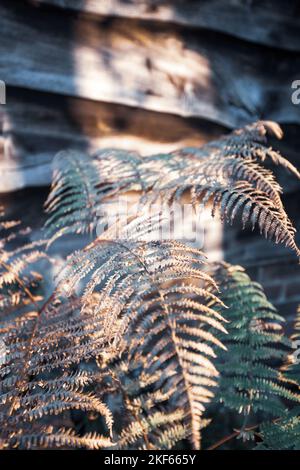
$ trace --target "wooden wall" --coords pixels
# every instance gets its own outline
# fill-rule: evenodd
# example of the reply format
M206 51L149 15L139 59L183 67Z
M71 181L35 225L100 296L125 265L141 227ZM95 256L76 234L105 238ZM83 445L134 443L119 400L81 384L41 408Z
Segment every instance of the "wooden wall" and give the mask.
M102 147L118 147L137 150L144 154L170 150L185 145L199 145L231 129L259 119L274 119L284 126L285 138L278 147L300 168L300 107L291 102L292 81L300 78L300 1L216 0L189 1L179 0L0 0L0 79L7 84L7 104L0 107L0 193L13 212L26 214L24 197L30 206L30 220L40 212L51 174L51 161L56 152L65 148L80 148L90 152ZM290 260L286 251L278 250L255 237L242 236L237 228L224 232L224 250L227 258L247 265L265 285L262 266L269 266L272 259L278 260L278 273L282 259ZM300 187L298 182L279 174L287 194L286 202L297 225L300 220L298 213ZM288 297L296 301L287 287L280 289L280 303ZM291 282L296 283L294 273Z
M9 191L32 185L43 185L49 182L52 154L64 147L79 146L92 150L99 147L112 146L135 148L145 153L160 150L166 150L189 143L201 143L226 130L262 118L272 119L291 126L300 125L300 108L291 103L291 82L299 77L300 65L299 2L232 0L195 1L87 0L2 0L0 4L0 77L7 85L7 105L1 107L3 157L0 162L0 192Z

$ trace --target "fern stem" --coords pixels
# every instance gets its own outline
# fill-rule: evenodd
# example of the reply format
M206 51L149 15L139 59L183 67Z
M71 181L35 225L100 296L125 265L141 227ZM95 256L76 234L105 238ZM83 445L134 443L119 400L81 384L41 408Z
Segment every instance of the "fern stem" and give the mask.
M227 442L238 436L241 432L242 430L246 432L248 432L256 429L260 427L262 423L260 423L249 427L240 429L241 430L236 430L231 434L226 436L218 441L214 444L210 446L207 450L214 450L222 445ZM279 421L280 421L280 417L276 418L271 422L274 424ZM254 433L259 437L261 437L259 433Z
M221 439L214 444L210 446L207 450L214 450L222 445L227 442L238 436L242 430L237 430L235 431L229 435L226 436ZM257 424L247 428L243 428L243 431L251 431L258 428L261 425Z

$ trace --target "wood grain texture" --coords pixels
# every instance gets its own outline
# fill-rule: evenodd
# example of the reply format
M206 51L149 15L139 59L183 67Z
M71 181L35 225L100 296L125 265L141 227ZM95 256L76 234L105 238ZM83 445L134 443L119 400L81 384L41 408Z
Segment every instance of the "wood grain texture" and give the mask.
M253 44L208 29L219 29L213 25L212 18L223 18L219 25L235 22L238 31L241 23L237 21L236 10L251 8L244 1L224 2L217 0L206 2L193 2L195 9L191 10L186 2L164 2L154 7L154 2L54 0L25 2L2 0L0 7L0 78L8 85L6 106L1 106L0 192L11 191L25 187L49 185L52 157L63 148L77 148L92 152L98 148L111 147L134 149L144 154L167 151L186 145L200 145L232 128L263 118L290 124L287 128L295 129L284 143L294 162L298 164L293 147L299 148L298 127L294 124L300 124L300 107L291 103L291 82L300 74L300 53ZM290 13L296 9L295 3L283 13L277 2L269 22L299 21ZM258 17L263 11L270 13L270 2L255 4L251 7ZM206 30L200 30L191 17L199 20L198 10L200 3ZM255 37L263 42L258 31L252 30ZM172 11L177 16L168 19L167 11ZM40 3L53 3L51 8ZM224 13L229 3L232 9ZM287 183L291 190L294 183Z
M36 5L44 4L96 15L118 17L177 24L190 28L203 28L226 33L249 41L292 50L300 50L300 0L286 1L275 1L212 0L193 1L181 0L167 0L163 1L151 0L68 0L35 0Z
M226 131L224 127L198 119L184 119L178 116L148 111L142 109L96 102L82 99L26 90L17 88L8 88L8 104L0 109L0 126L3 130L0 142L0 192L12 191L23 187L49 185L51 177L51 162L56 153L63 149L71 148L84 150L91 153L100 148L111 147L136 150L143 154L166 152L185 146L202 144Z
M8 91L8 104L0 109L0 127L2 131L0 139L0 193L28 187L49 185L51 177L51 162L56 153L67 148L79 149L91 153L100 148L111 147L136 150L143 155L160 152L166 152L186 146L199 146L228 132L226 128L205 120L197 119L185 119L174 115L154 112L118 105L113 105L71 97L67 97L11 87ZM282 141L270 140L271 144L300 168L300 139L299 126L295 125L283 125L285 135ZM284 172L280 172L279 177L285 191L299 191L299 182Z
M208 119L229 127L237 127L254 120L265 118L290 123L300 123L300 108L291 103L291 83L298 76L300 69L300 54L266 48L206 31L194 33L168 26L143 26L134 21L115 19L110 21L73 15L69 10L63 10L59 16L56 9L47 11L42 8L18 6L3 0L0 10L1 16L0 45L0 76L9 85L110 103L121 104L164 113L173 113L185 117L193 116Z

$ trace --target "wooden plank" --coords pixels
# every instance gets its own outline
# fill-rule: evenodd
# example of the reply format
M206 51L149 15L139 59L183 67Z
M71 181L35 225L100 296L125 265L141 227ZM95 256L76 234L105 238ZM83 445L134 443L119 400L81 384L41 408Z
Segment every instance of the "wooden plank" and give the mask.
M2 132L0 139L0 184L0 193L28 187L49 185L51 175L51 161L58 151L69 148L79 149L92 153L99 149L112 147L138 151L143 155L161 152L167 152L186 146L199 146L227 132L227 129L208 121L199 119L185 119L177 116L117 105L106 104L88 100L13 88L8 88L8 105L0 107L0 128ZM300 139L299 126L285 124L283 141L270 140L271 144L300 168ZM282 170L279 174L281 183L286 191L299 191L299 182Z
M143 154L166 152L185 146L194 145L201 145L225 132L225 128L205 121L181 118L177 116L152 112L118 105L113 105L80 99L19 89L9 88L7 105L0 108L0 123L2 146L0 150L0 192L6 192L30 186L41 186L49 184L51 177L51 161L58 151L68 148L81 149L92 153L100 148L114 147L137 151Z
M185 0L169 0L161 2L154 0L133 0L129 1L119 0L35 0L36 5L44 4L96 15L109 16L143 20L173 23L187 27L202 28L222 32L250 41L291 50L300 50L300 4L299 0L290 1L288 5L284 2L265 1L259 2L236 0L214 0L194 2L189 2Z
M236 127L261 118L266 118L288 123L300 123L300 107L291 103L291 82L298 77L300 67L300 54L276 51L236 40L206 31L195 34L184 31L177 31L175 27L143 26L134 21L113 20L109 22L89 17L79 18L64 9L59 16L56 11L19 5L3 0L0 9L0 78L10 85L104 102L127 105L164 113L173 113L185 117L194 116L214 121L228 127Z

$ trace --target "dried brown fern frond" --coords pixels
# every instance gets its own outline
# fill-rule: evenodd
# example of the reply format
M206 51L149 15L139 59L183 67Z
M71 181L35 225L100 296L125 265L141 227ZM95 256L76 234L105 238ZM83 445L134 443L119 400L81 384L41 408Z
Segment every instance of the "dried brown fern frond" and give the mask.
M87 301L94 292L99 293L99 303L95 311L96 316L100 314L106 317L102 327L102 333L109 343L122 352L126 345L128 366L136 377L139 372L150 377L157 377L153 391L160 391L163 386L170 394L166 410L171 413L178 409L182 410L184 417L181 424L190 434L194 447L198 448L200 444L200 430L202 426L202 415L213 394L212 389L216 384L217 371L212 362L216 356L214 349L223 346L209 329L225 331L222 317L213 307L220 303L219 299L209 291L209 287L216 286L212 278L205 273L202 268L205 258L201 252L173 240L145 242L140 240L151 228L143 223L142 229L135 219L131 225L131 238L111 239L109 233L97 239L85 249L70 256L67 265L60 278L61 292L71 296L83 280L82 307L83 313Z
M273 135L278 139L283 139L283 132L280 126L276 123L272 121L258 121L258 122L248 125L241 129L236 130L231 134L220 139L211 144L209 144L220 154L240 156L244 158L248 158L250 157L255 160L262 161L269 159L275 164L283 167L298 178L300 178L300 173L292 164L277 151L276 151L270 147L266 147L267 139L267 134Z
M4 212L0 220L0 318L5 317L5 321L21 313L22 307L33 305L37 308L37 304L41 298L41 293L38 289L42 281L42 277L39 271L38 265L41 260L51 260L45 251L46 244L45 240L31 242L19 245L19 241L24 235L27 239L30 230L21 226L20 222L5 219Z
M5 357L1 360L0 411L2 447L62 447L76 445L96 448L115 444L120 447L139 448L169 448L179 439L190 436L195 447L199 447L201 428L207 423L201 416L212 396L218 373L214 365L215 349L223 347L214 335L214 331L221 330L225 332L222 316L214 307L221 302L208 288L216 286L212 278L201 270L205 259L201 252L173 240L148 242L143 239L153 228L153 224L142 218L131 222L124 228L125 238L112 239L109 231L82 250L70 256L67 265L60 275L56 291L39 310L2 324L0 334L6 349ZM106 435L76 434L70 421L70 411L74 409L104 417L108 429L112 436L112 416L103 397L109 389L109 397L119 392L126 401L125 408L132 414L121 432L114 435L114 442ZM106 357L106 367L94 368L101 357ZM105 386L107 380L118 381L118 386ZM117 356L126 367L124 372Z
M60 448L69 449L73 448L78 449L82 448L86 449L97 450L105 448L109 448L112 444L111 440L96 433L87 433L81 437L72 429L60 427L56 429L52 426L45 426L34 430L34 426L27 434L22 430L18 431L15 436L15 446L24 449L47 449L51 448L53 449Z
M52 262L45 250L46 240L30 242L15 248L17 236L28 236L28 230L18 229L18 223L3 220L0 229L0 309L0 409L1 447L6 448L50 445L60 446L71 445L83 445L99 447L104 441L107 445L108 440L99 436L76 436L71 428L60 429L54 438L55 426L50 429L46 424L47 420L61 414L63 418L56 430L68 423L67 416L68 410L75 409L97 412L105 416L111 429L111 416L106 406L88 390L82 393L92 382L92 377L86 373L73 371L71 365L82 361L89 356L83 340L89 335L87 324L92 314L91 304L79 321L76 317L79 302L74 299L64 306L54 294L44 303L41 288L42 277L37 270L37 263L45 259ZM38 432L39 428L47 429L45 436ZM93 316L93 322L97 323Z
M276 123L260 121L198 148L185 148L169 154L160 154L142 158L136 153L117 150L102 150L94 158L82 157L81 165L85 166L85 171L81 172L78 162L78 155L72 159L72 151L67 159L59 161L59 165L46 206L51 215L47 224L48 232L53 240L65 232L78 232L78 215L82 216L82 222L85 227L94 228L103 215L101 208L103 204L117 197L122 193L138 192L142 197L141 202L151 203L157 201L170 203L175 200L182 201L182 195L188 195L193 203L203 206L214 201L223 218L228 221L227 213L231 211L237 196L239 200L238 207L247 207L243 212L243 225L249 220L253 227L257 225L265 236L286 244L300 255L294 241L295 231L284 210L280 195L281 189L271 170L263 167L261 163L268 158L287 169L299 178L300 174L294 166L278 153L266 146L266 135L268 131L280 138L282 134L280 127ZM89 165L93 168L90 182L92 187L91 194L92 205L86 204L86 197L80 202L80 185L85 184L85 195L88 187L84 182L89 176L87 169ZM76 186L76 198L70 193L70 188Z
M140 361L135 364L131 356L130 361L125 351L116 363L107 362L108 372L107 376L110 382L109 388L99 384L100 390L105 393L109 390L110 403L113 393L118 403L114 406L117 410L115 419L119 426L114 435L114 451L119 449L126 450L134 449L147 450L156 450L171 449L179 442L190 437L190 431L184 411L177 406L174 402L170 405L174 391L169 385L170 374L165 375L165 381L161 380L164 372L159 370L156 374L147 374ZM160 389L158 385L159 380L163 382Z
M77 435L70 417L70 411L77 410L103 416L111 433L112 426L112 416L106 404L92 392L95 379L93 370L73 368L77 365L86 363L97 354L97 335L101 336L99 323L93 314L93 301L92 297L84 313L80 314L79 300L72 298L69 303L62 303L57 300L48 301L38 312L32 312L13 322L2 323L0 331L1 340L6 350L1 362L0 373L0 415L2 448L82 447L95 448L111 445L109 436L83 434Z
M221 213L221 219L232 223L237 216L242 220L242 225L244 229L248 225L254 229L257 225L261 233L267 238L274 239L276 243L281 243L294 250L299 257L300 251L295 242L295 230L285 213L265 192L254 188L248 181L240 181L228 186L227 181L212 181L206 184L191 184L187 180L178 187L176 183L173 188L162 188L160 192L160 196L171 204L174 201L182 194L182 191L190 191L192 204L196 205L198 202L202 208L209 204L212 206L212 216L218 211Z

